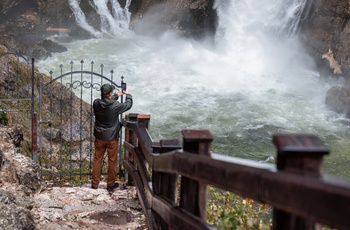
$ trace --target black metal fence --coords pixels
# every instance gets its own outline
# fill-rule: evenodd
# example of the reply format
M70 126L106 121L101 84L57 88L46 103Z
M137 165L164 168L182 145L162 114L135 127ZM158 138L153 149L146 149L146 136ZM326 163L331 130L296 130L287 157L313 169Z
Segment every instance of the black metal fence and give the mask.
M94 117L92 107L93 100L100 97L100 88L105 83L109 83L120 89L121 85L115 83L113 70L108 73L108 78L104 73L104 64L100 65L97 73L94 69L95 65L93 61L85 67L84 60L77 64L70 61L67 72L62 64L59 67L58 73L50 72L50 76L35 72L34 59L29 59L19 52L0 53L0 125L6 125L21 124L29 136L31 134L32 142L28 147L27 151L31 151L32 159L42 165L42 175L53 180L57 185L74 180L90 179L94 148L93 143L94 139L93 135ZM101 174L103 175L107 173L106 163ZM123 159L123 154L119 154L120 166ZM118 152L122 153L122 144ZM124 76L119 79L123 83ZM119 139L122 140L122 132ZM123 102L123 96L120 101Z
M58 76L55 78L55 73L51 71L49 79L40 79L39 108L38 158L43 170L43 176L47 176L53 179L57 183L65 182L67 179L80 180L88 178L91 174L94 148L93 141L94 141L93 132L94 118L92 106L93 100L100 97L100 91L102 84L109 83L119 89L122 85L115 84L113 69L108 78L104 74L104 66L100 64L100 74L94 71L95 64L92 61L89 65L89 70L85 70L84 61L79 62L79 69L75 70L76 64L72 61L69 66L69 71L64 72L64 66L60 64ZM107 172L106 164L104 164L102 175ZM120 154L120 162L122 161L122 154ZM121 83L123 83L123 77L121 77ZM120 153L122 146L120 145Z

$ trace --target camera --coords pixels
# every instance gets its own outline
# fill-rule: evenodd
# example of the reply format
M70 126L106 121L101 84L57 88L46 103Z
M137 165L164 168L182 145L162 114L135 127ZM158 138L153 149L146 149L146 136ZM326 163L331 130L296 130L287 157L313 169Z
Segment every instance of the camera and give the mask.
M126 83L122 83L121 86L121 88L122 92L126 91L127 87Z

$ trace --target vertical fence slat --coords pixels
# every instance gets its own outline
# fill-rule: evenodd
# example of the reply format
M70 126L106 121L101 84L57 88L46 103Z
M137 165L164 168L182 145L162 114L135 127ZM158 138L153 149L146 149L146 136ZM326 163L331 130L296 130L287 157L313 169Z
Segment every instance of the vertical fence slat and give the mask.
M34 111L34 113L32 113L32 159L34 162L38 162L37 151L38 151L37 138L38 140L37 131L37 115Z
M206 215L207 193L207 185L201 183L182 176L181 181L180 206L191 213L205 221L206 221ZM183 151L191 153L210 157L210 146L213 138L210 132L205 130L182 130L183 140ZM206 170L204 169L192 169L195 170Z
M316 136L306 135L281 135L279 136L273 136L273 142L277 148L277 169L285 172L304 175L310 177L320 177L321 175L323 156L329 153L329 151ZM273 220L273 229L276 230L282 229L291 230L312 230L317 229L317 224L306 220L278 209L274 209Z
M128 129L126 129L125 134L125 141L130 143L136 147L137 147L137 139L132 130ZM137 119L138 114L131 113L126 115L126 120L135 122ZM124 157L126 161L130 163L131 165L135 165L134 164L133 156L128 154L126 151L125 157ZM127 174L125 177L127 185L132 186L134 185L132 177L128 177ZM119 174L121 171L121 167L122 165L120 161L119 168ZM119 154L121 154L120 152Z
M177 183L179 177L175 174L166 173L162 173L152 170L152 183L154 194L164 197L174 205L175 205L176 201ZM166 153L174 150L181 149L180 144L178 140L161 140L159 144L159 149L158 149L160 154ZM161 218L158 214L154 212L153 214L156 222L160 230L161 229L169 229L169 227L165 221L161 219Z

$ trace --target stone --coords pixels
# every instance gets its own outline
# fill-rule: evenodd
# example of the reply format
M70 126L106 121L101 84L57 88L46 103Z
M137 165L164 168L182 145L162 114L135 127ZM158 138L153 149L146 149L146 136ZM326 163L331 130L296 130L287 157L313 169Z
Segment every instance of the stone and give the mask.
M44 40L42 43L43 47L49 52L54 53L60 53L64 52L68 50L67 48L50 40Z
M60 134L64 142L65 141L71 141L76 142L81 140L85 140L87 137L87 131L84 126L81 126L78 122L74 122L71 127L70 124L66 124L60 131Z
M329 90L327 92L325 101L326 105L336 112L341 113L345 113L349 118L350 116L350 88L343 86L334 86Z
M41 169L39 165L31 160L30 158L26 157L20 153L18 153L18 148L19 141L22 137L19 126L12 127L0 127L0 147L0 184L5 185L13 185L26 193L26 194L31 195L41 191L40 190L45 186L41 182Z
M32 200L24 196L19 196L12 193L4 190L0 188L0 229L23 229L30 230L35 229L35 225L33 216L31 212L32 206L33 208Z

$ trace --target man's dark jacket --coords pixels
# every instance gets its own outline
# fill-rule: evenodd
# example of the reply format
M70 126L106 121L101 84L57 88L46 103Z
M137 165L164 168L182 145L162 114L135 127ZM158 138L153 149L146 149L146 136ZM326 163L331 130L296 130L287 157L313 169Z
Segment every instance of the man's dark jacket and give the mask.
M120 103L116 100L118 99L117 95L113 95L113 99L104 98L94 100L93 104L93 108L95 116L95 120L94 133L95 138L101 140L115 140L119 138L119 131L120 127L119 120L119 115L124 112L128 110L132 107L133 102L131 94L127 94L125 103Z

